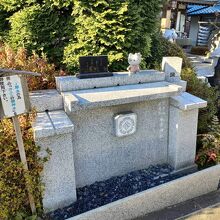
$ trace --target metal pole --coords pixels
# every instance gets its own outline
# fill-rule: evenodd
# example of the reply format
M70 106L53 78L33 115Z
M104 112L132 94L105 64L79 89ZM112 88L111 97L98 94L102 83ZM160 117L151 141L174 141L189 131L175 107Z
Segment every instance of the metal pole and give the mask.
M25 171L28 171L28 166L25 151L24 144L23 142L21 130L18 118L18 116L13 116L15 117L12 117L14 127L16 135L17 142L20 156L23 166ZM25 179L28 195L31 209L32 213L32 214L36 213L36 209L35 205L34 198L31 192L30 187L28 184L28 181Z

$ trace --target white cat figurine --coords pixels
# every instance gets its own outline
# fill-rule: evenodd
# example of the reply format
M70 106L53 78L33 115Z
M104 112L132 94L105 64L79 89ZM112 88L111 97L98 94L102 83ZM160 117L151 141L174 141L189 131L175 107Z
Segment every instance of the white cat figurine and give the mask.
M142 55L140 53L136 53L134 54L130 53L128 57L128 63L130 64L128 68L126 69L129 71L129 75L133 74L131 73L136 73L140 71L140 69L139 65L141 62Z

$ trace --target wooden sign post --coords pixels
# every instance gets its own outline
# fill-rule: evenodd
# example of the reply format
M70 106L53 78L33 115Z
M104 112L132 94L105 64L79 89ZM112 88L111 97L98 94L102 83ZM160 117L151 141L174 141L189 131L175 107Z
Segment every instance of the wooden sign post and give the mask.
M28 172L28 167L25 150L22 135L18 117L19 114L27 113L30 109L29 99L28 92L26 84L26 79L22 78L17 75L9 75L15 73L20 75L24 74L28 74L35 75L39 76L40 74L22 71L4 70L0 69L0 75L7 75L0 78L0 92L1 104L0 109L1 117L12 118L17 140L18 147L19 153L24 170ZM33 214L36 213L36 209L33 195L32 194L27 179L25 179L31 210Z
M23 141L22 136L21 130L18 118L18 116L13 116L15 117L12 117L14 127L16 135L17 142L20 156L23 167L25 171L28 171L28 166L26 156L24 145ZM25 180L26 182L26 184L28 195L29 200L32 213L32 214L36 213L36 209L35 205L34 198L31 192L30 187L27 180Z

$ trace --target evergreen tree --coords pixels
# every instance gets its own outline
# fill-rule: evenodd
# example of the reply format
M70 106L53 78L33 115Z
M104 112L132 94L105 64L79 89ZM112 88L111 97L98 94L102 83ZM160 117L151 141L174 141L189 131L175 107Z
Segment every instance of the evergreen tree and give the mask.
M63 55L63 50L65 46L69 41L68 34L71 33L72 35L73 27L70 22L71 18L71 12L67 8L65 11L53 9L44 5L34 4L34 5L26 7L13 14L9 19L11 27L10 26L9 34L7 40L10 46L14 49L21 47L25 48L30 52L34 50L39 53L44 52L48 57L52 61L56 63L61 62Z
M15 12L21 9L26 6L30 6L29 5L37 3L37 0L1 0L0 3L0 5L5 11L10 12Z
M0 8L2 7L5 11L10 12L15 12L25 8L31 6L38 4L42 6L42 7L46 6L50 8L57 8L61 9L63 8L72 6L74 0L0 0Z
M9 44L12 48L17 50L20 47L25 47L30 54L33 50L40 54L43 52L48 56L49 60L59 65L63 58L63 50L66 45L69 41L69 32L72 36L73 29L72 22L70 22L73 17L71 16L73 4L73 0L4 0L0 0L0 40L4 39L3 40Z
M109 56L110 68L113 71L125 70L127 66L127 57L129 52L141 52L144 58L149 54L151 39L151 35L156 28L156 24L158 20L158 15L160 10L161 0L102 0L95 0L91 1L83 0L75 0L73 9L74 23L75 30L70 43L65 49L64 53L65 59L64 61L70 69L76 71L78 68L78 60L79 56L88 55L103 55L107 54ZM145 63L142 61L142 67L145 67Z

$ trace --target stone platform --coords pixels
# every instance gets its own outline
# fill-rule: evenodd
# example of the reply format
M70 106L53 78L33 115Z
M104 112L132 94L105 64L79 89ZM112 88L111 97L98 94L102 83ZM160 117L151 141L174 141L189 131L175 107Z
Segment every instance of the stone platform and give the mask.
M97 181L103 181L112 177L126 174L133 171L145 169L151 165L169 163L177 171L194 166L198 115L198 109L206 106L207 102L185 92L185 84L178 75L173 78L168 73L151 70L146 70L131 76L127 73L115 73L113 77L104 78L80 79L73 76L56 77L57 90L43 91L36 92L31 94L31 102L38 112L36 122L33 127L37 144L42 147L42 152L48 147L52 152L52 159L45 165L44 176L46 191L43 202L45 210L50 211L65 206L76 201L76 188L92 184ZM123 118L116 127L116 120L119 116ZM115 135L119 133L124 134L121 136Z

